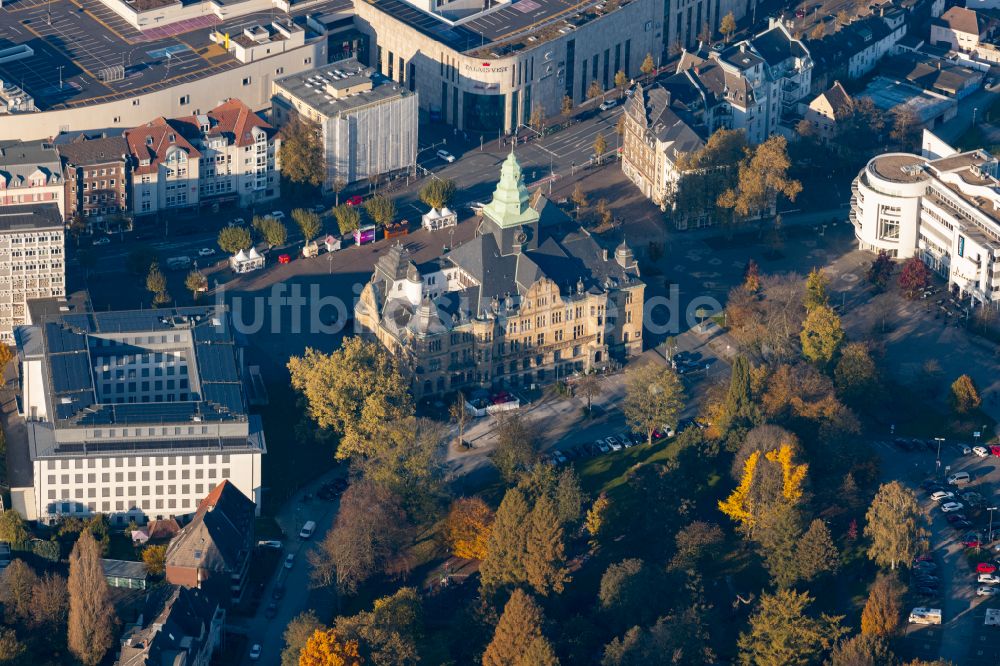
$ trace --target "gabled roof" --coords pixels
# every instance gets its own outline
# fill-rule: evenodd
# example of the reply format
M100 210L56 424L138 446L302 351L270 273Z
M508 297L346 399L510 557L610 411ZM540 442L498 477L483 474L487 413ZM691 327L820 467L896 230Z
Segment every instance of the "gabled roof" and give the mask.
M935 19L935 24L941 26L946 27L954 31L968 34L981 35L985 32L989 24L989 20L985 15L981 15L975 11L964 7L957 7L952 7L946 11L937 19Z
M831 87L819 95L817 99L824 98L831 108L836 118L847 110L852 102L851 97L839 82L835 81Z
M194 517L169 544L166 556L167 567L194 568L220 572L241 570L245 558L249 556L253 544L255 504L228 480L224 480L201 501Z
M85 134L81 134L70 143L57 145L59 154L66 166L83 166L123 161L129 155L129 148L128 144L123 136L116 136L104 137L89 139Z
M120 655L114 666L176 666L192 664L195 656L204 649L206 641L211 640L211 627L219 605L198 588L168 587L155 589L149 596L142 612L140 624L132 629L123 637Z
M792 38L781 24L774 27L757 35L750 40L754 50L772 67L777 65L791 58L806 58L809 54L801 42Z
M239 146L251 145L255 142L253 128L261 128L269 137L275 133L273 127L262 118L252 111L250 107L238 99L230 99L202 115L176 118L177 123L185 125L184 131L192 138L198 136L213 137L220 136L226 138L228 144ZM202 132L203 125L207 122L209 129L207 133Z
M129 152L139 161L134 171L138 174L145 174L156 173L160 164L165 158L170 148L177 148L186 152L189 159L199 158L201 154L184 136L186 129L182 124L159 116L145 125L124 131L124 135L129 147ZM142 163L148 160L148 164Z

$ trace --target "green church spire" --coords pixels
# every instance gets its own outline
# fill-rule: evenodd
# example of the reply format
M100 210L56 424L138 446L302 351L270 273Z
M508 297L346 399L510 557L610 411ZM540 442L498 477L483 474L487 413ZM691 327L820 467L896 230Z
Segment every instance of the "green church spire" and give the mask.
M502 165L500 179L495 190L492 201L484 208L483 214L501 228L505 228L538 222L539 214L529 204L529 193L523 181L522 171L512 149Z

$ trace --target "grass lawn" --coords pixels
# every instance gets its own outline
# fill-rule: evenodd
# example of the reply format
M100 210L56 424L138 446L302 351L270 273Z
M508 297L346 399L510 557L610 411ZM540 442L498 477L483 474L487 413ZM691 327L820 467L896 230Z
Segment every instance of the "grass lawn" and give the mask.
M659 462L676 458L679 448L671 438L651 444L644 444L620 451L597 456L575 463L576 471L580 478L582 488L592 497L596 497L601 493L613 493L614 489L624 484L629 470L643 463Z

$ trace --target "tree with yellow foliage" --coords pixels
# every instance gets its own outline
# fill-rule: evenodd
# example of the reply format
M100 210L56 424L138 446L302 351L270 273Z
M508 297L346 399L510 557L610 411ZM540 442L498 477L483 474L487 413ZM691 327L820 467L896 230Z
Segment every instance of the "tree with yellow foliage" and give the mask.
M793 451L789 445L785 444L778 449L770 451L766 454L766 458L771 461L780 464L782 471L783 484L782 493L785 499L795 503L802 497L802 484L808 469L808 464L795 464L792 459Z
M792 506L802 498L804 481L808 470L808 465L794 463L794 449L789 443L784 443L778 448L767 452L753 451L746 459L739 485L727 499L719 502L718 506L723 513L739 524L747 534L751 535L761 515L777 502L786 502ZM780 495L769 490L771 485L765 479L772 478L775 471L781 474Z
M752 528L755 519L748 504L748 499L750 488L753 482L754 474L761 455L760 451L754 451L745 461L743 474L739 485L727 499L719 502L719 508L726 515L746 528Z
M483 500L477 497L457 499L453 502L445 525L445 539L451 551L456 557L481 560L485 558L494 516L493 512Z
M299 666L361 666L364 661L359 654L357 641L340 641L333 629L317 629L308 640L300 653Z

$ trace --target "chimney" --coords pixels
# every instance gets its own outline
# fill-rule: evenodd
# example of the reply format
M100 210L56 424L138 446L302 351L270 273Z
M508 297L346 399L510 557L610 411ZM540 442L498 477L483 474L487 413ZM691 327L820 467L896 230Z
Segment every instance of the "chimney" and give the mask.
M606 262L608 261L608 251L605 247L602 251L603 260Z

